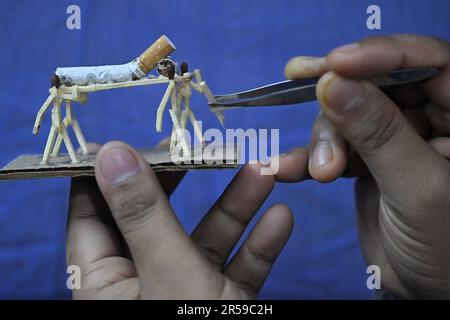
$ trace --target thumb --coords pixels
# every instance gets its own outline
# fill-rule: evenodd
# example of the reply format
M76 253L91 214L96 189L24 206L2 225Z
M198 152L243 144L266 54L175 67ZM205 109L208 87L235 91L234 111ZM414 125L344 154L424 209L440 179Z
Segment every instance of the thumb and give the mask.
M439 158L419 136L409 124L397 106L375 86L368 81L345 79L332 72L328 72L319 80L316 93L323 113L359 154L366 164L369 170L377 182L381 190L389 194L394 193L397 197L401 195L397 191L417 192L419 196L421 188L417 185L418 175L426 170L427 178L434 179L440 174L431 158L435 160Z
M155 287L163 288L169 285L175 286L181 296L187 296L193 283L189 281L178 281L187 274L191 275L190 281L198 281L194 275L198 275L198 270L204 269L203 261L194 244L185 232L176 217L161 187L155 174L142 156L128 145L120 142L110 142L102 147L97 154L95 172L97 183L130 250L138 272L143 297L151 297ZM185 265L185 269L180 268L180 264ZM171 293L166 291L163 295Z

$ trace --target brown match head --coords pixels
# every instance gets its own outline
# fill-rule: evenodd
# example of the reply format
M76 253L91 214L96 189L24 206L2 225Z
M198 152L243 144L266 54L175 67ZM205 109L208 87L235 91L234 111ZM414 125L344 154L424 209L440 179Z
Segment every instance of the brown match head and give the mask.
M51 86L57 88L59 88L61 84L61 80L60 80L59 76L54 73L51 77Z
M182 75L188 72L188 64L186 62L182 62L180 66L181 74Z

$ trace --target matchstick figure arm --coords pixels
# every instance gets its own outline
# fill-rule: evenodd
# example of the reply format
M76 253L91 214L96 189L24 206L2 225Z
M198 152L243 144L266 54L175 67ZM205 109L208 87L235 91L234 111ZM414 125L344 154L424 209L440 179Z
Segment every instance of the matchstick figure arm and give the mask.
M200 84L202 81L202 79L201 74L199 69L195 69L193 73L193 78L190 82L191 87L196 91L200 93L203 93L203 89L201 88ZM194 81L195 78L195 83Z
M156 131L161 133L162 129L163 113L171 96L174 89L175 85L174 81L170 81L168 86L164 94L159 106L157 110L156 121Z
M205 81L203 81L201 75L200 70L196 69L193 73L195 79L195 83L192 78L190 82L191 87L198 92L204 94L209 102L214 102L215 100L214 96Z
M196 82L193 81L193 79L190 83L191 87L198 92L204 94L208 101L209 102L215 102L215 98L205 81L202 80L202 77L199 69L197 69L193 72ZM214 113L221 124L224 128L224 115L222 111L215 111Z
M55 93L50 93L50 94L46 100L37 113L33 129L33 134L36 135L38 134L43 117L44 114L48 109L52 103L56 96Z

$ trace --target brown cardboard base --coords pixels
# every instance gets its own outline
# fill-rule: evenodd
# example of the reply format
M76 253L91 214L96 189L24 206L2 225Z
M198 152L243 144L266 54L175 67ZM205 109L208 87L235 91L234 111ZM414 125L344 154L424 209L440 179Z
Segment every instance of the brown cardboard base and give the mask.
M181 159L171 157L167 149L144 149L138 150L143 156L155 172L162 171L181 171L193 169L216 169L237 168L240 157L240 153L239 146L228 144L226 145L209 145L205 147L197 147L193 148L191 157ZM0 170L0 180L11 179L26 179L56 177L69 177L90 175L94 175L95 160L96 154L82 155L77 155L80 163L72 163L67 154L61 154L60 156L52 157L48 164L41 164L42 155L21 155L9 163Z

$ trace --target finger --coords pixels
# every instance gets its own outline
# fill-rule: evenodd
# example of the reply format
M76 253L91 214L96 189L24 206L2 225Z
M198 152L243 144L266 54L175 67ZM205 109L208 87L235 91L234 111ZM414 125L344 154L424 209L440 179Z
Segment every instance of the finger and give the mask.
M310 173L309 164L310 146L304 148L302 147L293 149L286 153L278 156L276 156L279 163L279 168L277 174L275 175L276 181L290 183L295 182L299 182L313 178ZM368 174L366 165L361 159L359 155L352 149L347 146L339 151L348 150L342 155L338 155L346 160L342 160L344 168L341 168L340 160L338 160L338 164L333 168L334 172L330 171L334 175L341 171L340 176L351 178L358 176L365 176ZM319 177L313 179L324 182L334 179L328 176L329 180Z
M337 179L344 171L347 164L347 152L348 148L346 142L321 111L314 125L312 135L312 139L310 147L309 162L309 171L311 176L316 180L322 182L327 182Z
M415 101L424 100L421 88L428 99L436 106L446 111L450 110L450 90L448 90L450 83L450 45L448 41L440 39L415 35L396 35L394 36L369 38L358 43L342 48L338 48L332 51L327 57L327 64L331 70L343 76L350 77L367 77L401 68L435 67L441 69L439 74L431 79L419 84L420 90L408 90L407 95L403 95L402 100ZM401 86L394 91L402 90ZM431 120L433 125L435 120L433 117ZM436 123L439 126L439 116Z
M91 263L110 256L118 256L123 255L122 248L117 236L112 225L104 214L109 211L98 188L94 178L90 177L79 177L73 179L71 187L69 207L67 244L67 260L69 265L78 265L82 270L86 270Z
M432 149L438 153L440 155L448 160L450 160L450 138L448 137L438 137L428 141L428 143Z
M441 162L436 155L411 127L399 110L378 88L366 81L357 81L342 78L331 72L324 75L320 80L317 87L317 94L323 113L359 154L382 189L389 194L399 196L403 193L397 191L405 191L409 183L416 185L417 172L428 170L428 177L435 179L442 175L437 165ZM420 188L416 188L417 194L420 198Z
M123 249L115 232L113 224L108 216L109 210L97 186L95 179L91 177L78 177L72 179L69 204L68 229L67 242L67 261L69 265L77 265L83 270L87 270L89 265L94 262L106 257L122 255ZM97 144L87 143L88 152L94 153L101 147Z
M293 217L290 209L282 205L276 205L269 209L263 216L257 224L238 252L228 265L225 271L226 275L247 293L250 298L256 298L256 297L269 273L277 257L288 240L292 230L293 224Z
M444 69L440 70L439 74L431 79L423 83L422 86L427 96L433 104L444 110L448 112L450 111L450 92L449 88L450 86L450 62L448 60L448 65ZM450 53L448 59L450 60ZM448 50L450 52L450 47Z
M222 269L230 253L240 238L247 225L273 189L274 183L274 177L271 175L261 175L261 166L258 164L254 165L247 165L243 167L226 189L222 195L199 224L192 234L192 238L212 263L220 269Z
M137 277L133 263L129 259L130 255L126 244L123 240L112 217L108 207L98 187L94 177L74 177L71 183L67 238L67 264L79 266L81 273L81 290L73 290L73 299L84 299L93 295L91 289L95 292L106 285L117 281L121 287L125 283L128 287L128 282L121 282L117 279ZM118 257L123 257L122 266L127 263L129 267L124 271L122 267L120 271L115 273L117 266L109 264L111 258L118 262ZM87 143L87 150L89 154L95 154L102 146L94 143Z
M443 68L448 64L450 53L448 42L435 38L416 35L395 35L389 36L371 37L359 42L337 48L330 52L326 59L327 66L336 73L344 77L360 77L364 78L369 77L401 68L413 68L430 67Z
M426 104L426 113L427 117L431 123L433 128L436 135L446 135L450 134L450 109L448 110L439 107L434 104Z
M325 57L316 57L298 56L300 57L295 57L290 60L285 67L285 75L287 79L296 79L312 77L317 77L328 71Z
M187 171L164 171L156 173L156 174L161 185L165 193L168 197L174 192L185 176ZM158 143L156 147L158 149L168 149L170 142L171 137L167 137Z
M128 145L120 142L112 142L103 146L97 154L95 173L96 179L100 189L125 240L129 247L135 263L144 297L151 292L151 288L176 286L179 296L186 296L195 281L204 281L195 276L204 276L205 265L199 253L175 216L155 174L142 156ZM187 273L191 276L188 280L184 279Z
M85 144L87 145L86 146L88 154L94 154L98 152L98 151L101 147L101 145L97 143L89 142ZM77 152L81 152L81 147L77 149Z
M309 148L296 148L291 150L285 154L280 155L276 156L278 163L278 171L275 175L276 180L279 182L299 182L305 180L312 178L311 177L308 170L308 166Z

